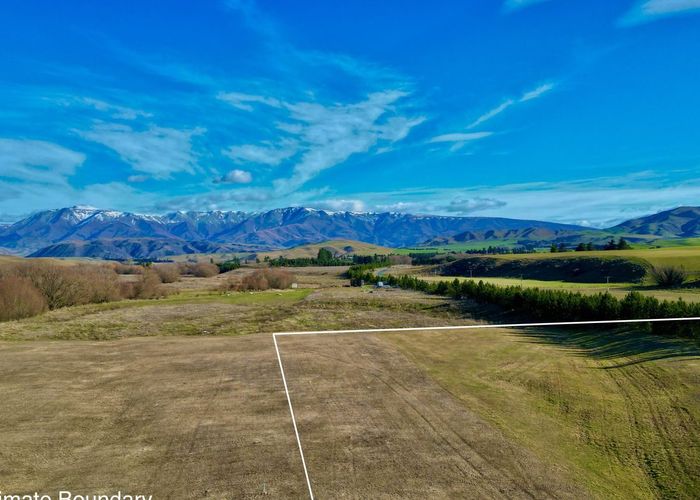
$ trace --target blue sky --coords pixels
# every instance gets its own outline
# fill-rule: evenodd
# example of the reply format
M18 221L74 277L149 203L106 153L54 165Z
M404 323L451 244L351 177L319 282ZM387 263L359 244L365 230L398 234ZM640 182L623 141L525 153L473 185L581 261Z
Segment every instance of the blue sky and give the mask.
M179 210L258 210L297 205L335 210L382 211L533 218L603 226L631 217L685 204L700 205L700 0L587 1L567 0L443 1L396 0L343 2L236 0L177 2L4 0L0 6L0 223L37 210L78 204L151 213Z

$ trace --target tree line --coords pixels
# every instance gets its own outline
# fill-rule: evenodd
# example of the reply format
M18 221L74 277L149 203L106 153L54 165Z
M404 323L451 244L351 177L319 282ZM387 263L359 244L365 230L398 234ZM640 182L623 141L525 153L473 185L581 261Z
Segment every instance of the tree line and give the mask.
M686 302L681 299L675 301L661 300L632 291L622 298L616 298L608 292L586 295L576 292L560 290L549 290L516 286L500 286L480 281L455 279L451 281L428 282L417 277L408 275L395 276L389 275L378 277L371 270L363 266L353 266L348 270L347 275L353 284L383 282L391 285L435 295L447 296L459 299L469 299L480 303L495 304L505 309L524 314L536 321L585 321L660 318L700 317L700 304ZM700 322L674 322L650 323L651 332L664 335L688 337L700 339Z
M605 250L628 250L632 248L630 244L622 237L620 237L617 242L611 238L603 247L596 247L590 242L586 243L580 242L573 250L577 252L588 251L592 251L600 249ZM567 252L570 250L564 242L560 243L552 243L550 249L551 253Z
M271 267L298 267L321 266L337 266L360 265L374 263L385 265L389 265L389 256L385 255L350 255L334 256L331 251L325 248L320 248L316 257L294 258L288 258L281 256L274 258L265 257L264 262L268 263Z

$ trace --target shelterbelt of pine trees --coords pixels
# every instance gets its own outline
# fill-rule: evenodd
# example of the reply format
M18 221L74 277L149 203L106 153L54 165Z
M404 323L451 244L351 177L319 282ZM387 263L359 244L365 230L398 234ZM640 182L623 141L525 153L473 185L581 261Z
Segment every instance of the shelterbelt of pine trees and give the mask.
M299 267L322 266L342 266L368 264L370 263L375 264L379 267L389 265L389 256L385 255L347 255L338 257L334 257L331 252L325 249L320 249L317 257L293 258L288 258L281 256L271 259L266 258L265 261L272 267Z
M397 276L389 275L378 277L366 266L353 266L346 272L352 284L384 282L389 285L419 291L430 294L473 300L480 303L493 304L508 310L524 314L536 321L583 321L691 317L700 317L700 304L686 302L680 299L676 301L661 300L632 291L622 298L616 298L607 292L590 295L560 290L548 290L517 286L500 286L480 281L455 279L450 281L429 282L416 277L407 275ZM700 339L700 322L671 322L651 323L650 328L654 333L672 336L679 336Z

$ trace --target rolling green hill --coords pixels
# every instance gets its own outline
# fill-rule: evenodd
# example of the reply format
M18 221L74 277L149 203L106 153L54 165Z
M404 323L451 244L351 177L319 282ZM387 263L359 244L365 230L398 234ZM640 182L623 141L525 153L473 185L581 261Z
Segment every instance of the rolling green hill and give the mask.
M611 281L632 282L641 280L640 269L648 270L652 267L669 266L683 267L688 273L690 280L700 280L700 248L692 246L681 246L664 248L641 248L626 250L550 253L515 254L488 256L465 255L464 258L453 263L445 271L450 275L468 276L470 267L475 276L522 277L533 279L558 280L580 282L605 282L607 276L611 276Z

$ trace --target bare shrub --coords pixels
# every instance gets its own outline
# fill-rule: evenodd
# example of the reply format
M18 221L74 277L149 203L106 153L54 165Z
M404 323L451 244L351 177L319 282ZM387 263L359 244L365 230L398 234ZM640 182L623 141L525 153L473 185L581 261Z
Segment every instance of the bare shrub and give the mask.
M224 285L226 290L250 291L254 290L258 291L270 289L288 289L295 280L295 276L291 272L281 269L259 269L245 276L239 281L230 280Z
M85 303L100 303L113 301L121 299L118 275L111 269L107 267L86 265L74 268L74 272L78 274L80 285L82 289L82 298Z
M290 288L292 284L295 280L295 276L290 272L286 270L282 269L265 269L264 272L270 288L277 289L285 289Z
M196 277L201 277L205 278L214 276L219 274L219 268L215 264L209 263L198 263L193 265L192 264L191 273Z
M142 274L144 270L142 266L117 262L113 264L113 268L117 274L128 275Z
M220 271L218 266L212 263L184 262L177 263L180 273L183 275L191 275L197 277L211 277L217 275Z
M119 282L119 292L120 296L124 299L132 299L136 298L137 288L137 282L128 281L130 282Z
M151 269L146 269L137 282L133 284L133 289L130 291L132 296L129 298L149 299L163 297L167 295L167 294L161 285L161 281L157 272Z
M177 264L158 264L154 268L160 279L162 283L172 283L176 282L180 280L180 270Z
M35 289L42 294L49 309L56 309L62 307L91 303L95 303L119 300L121 297L117 274L111 266L84 265L78 266L64 266L37 261L0 267L0 277L14 276L29 280Z
M33 316L44 312L47 308L47 304L44 297L28 278L8 275L4 277L0 278L0 321L5 321L19 319Z
M18 318L40 313L45 310L84 304L108 302L125 298L154 298L166 296L166 292L161 285L161 274L169 276L179 275L177 266L171 265L159 272L154 269L145 269L139 266L138 280L131 282L121 282L114 264L96 265L60 265L39 261L27 261L22 263L0 266L0 318Z
M18 267L19 274L29 279L32 283L45 297L49 309L53 309L86 303L88 300L85 294L83 277L72 268L50 264L37 263L24 264Z
M258 270L246 276L238 283L238 290L242 291L257 290L266 290L270 287L266 277L265 276L264 270Z
M684 268L672 266L664 266L660 267L654 267L651 271L651 277L657 286L664 288L677 288L682 286L688 277L687 273Z

